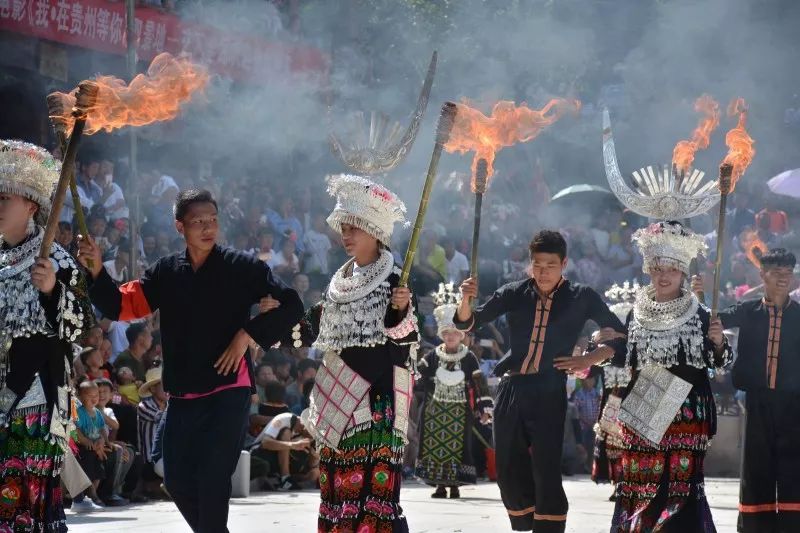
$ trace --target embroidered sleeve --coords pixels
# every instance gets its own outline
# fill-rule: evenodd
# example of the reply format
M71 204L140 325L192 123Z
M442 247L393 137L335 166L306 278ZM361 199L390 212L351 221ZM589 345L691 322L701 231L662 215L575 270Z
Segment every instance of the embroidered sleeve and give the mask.
M59 338L71 342L75 342L94 324L94 316L87 293L85 277L74 261L71 255L58 245L54 245L53 252L51 258L58 266L56 273L56 285L50 297L50 305L45 305L45 309L55 303L55 320L51 320L51 324Z

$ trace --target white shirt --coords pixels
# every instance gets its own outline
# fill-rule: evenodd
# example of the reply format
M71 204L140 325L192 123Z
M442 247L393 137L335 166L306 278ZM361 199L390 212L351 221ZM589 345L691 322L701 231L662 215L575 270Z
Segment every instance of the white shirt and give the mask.
M261 442L266 437L277 439L281 431L285 429L291 429L291 424L292 418L299 418L291 412L279 414L272 418L256 439L257 442Z
M159 179L157 183L152 187L151 193L154 198L161 198L166 191L172 188L174 188L177 192L178 188L176 181L170 176L166 175L162 175Z
M127 266L125 266L117 272L116 264L116 260L112 259L103 263L104 267L112 279L117 282L123 282L125 277L127 274Z
M328 253L332 246L329 238L326 234L310 229L305 234L304 238L305 244L305 248L309 255L306 265L306 272L319 272L326 275L329 271L328 264Z
M107 218L113 221L122 218L129 218L129 210L125 203L123 192L121 188L118 184L112 182L107 186L112 189L112 193L108 197L103 204L107 211ZM109 209L120 201L122 202L122 206L113 210Z
M110 360L113 363L121 352L127 349L129 345L126 335L126 333L130 323L126 321L112 321L108 330L108 337L112 346L112 354Z
M72 195L69 189L65 195L63 207L58 221L73 223L72 222L75 212ZM82 187L78 186L77 189L79 198L81 205L84 209L91 209L93 202L88 196ZM77 230L77 227L72 229Z
M464 273L469 271L469 263L467 257L457 250L454 253L453 258L447 261L447 265L448 281L457 284L461 283L464 279Z

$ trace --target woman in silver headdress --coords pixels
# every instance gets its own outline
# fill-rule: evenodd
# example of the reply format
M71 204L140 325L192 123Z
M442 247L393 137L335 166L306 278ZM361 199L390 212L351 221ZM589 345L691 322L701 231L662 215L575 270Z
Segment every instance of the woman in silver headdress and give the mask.
M91 324L92 312L84 291L82 275L71 256L57 244L53 243L49 259L38 258L43 236L42 223L46 220L50 205L50 195L58 178L59 166L49 153L37 146L19 141L0 141L0 420L0 531L62 532L67 530L62 498L60 476L65 459L69 453L70 414L69 381L71 346Z
M438 334L443 342L421 360L419 365L425 389L425 403L421 425L420 451L415 474L427 483L437 487L432 498L447 498L446 488L450 487L450 498L460 498L458 486L476 483L477 474L473 451L473 429L476 423L488 423L493 405L486 379L482 372L477 358L463 343L466 334L455 326L453 319L460 299L451 285L441 284L439 290L434 296L434 301L438 304L434 311Z
M338 201L328 220L329 225L342 236L342 243L350 258L333 276L321 304L312 309L303 327L315 338L313 346L324 353L323 364L318 372L309 407L301 418L305 427L320 445L320 475L321 501L317 531L334 532L357 531L389 533L408 532L408 527L399 502L404 447L407 441L408 419L412 388L411 361L415 356L418 328L409 290L399 287L399 270L388 247L395 223L404 221L405 206L391 191L362 177L343 175L329 180L329 191Z
M716 412L708 375L708 370L722 368L730 363L732 355L718 319L711 319L708 311L686 285L690 261L706 248L703 239L677 222L660 222L638 231L632 236L644 257L644 271L650 275L651 283L638 291L627 321L628 349L626 360L613 362L630 370L632 379L619 414L622 432L622 478L617 487L617 500L611 528L611 532L695 532L710 533L716 531L704 492L703 462L708 445L716 430Z

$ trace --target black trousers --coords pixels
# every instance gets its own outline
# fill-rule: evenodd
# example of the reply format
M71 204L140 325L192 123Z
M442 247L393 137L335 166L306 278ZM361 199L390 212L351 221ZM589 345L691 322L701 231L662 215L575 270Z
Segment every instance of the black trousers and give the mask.
M554 532L561 533L565 531L568 502L562 485L561 462L567 401L565 389L556 387L548 382L544 387L539 375L518 375L503 378L500 384L494 411L494 433L498 482L502 499L510 518L512 529L516 531Z
M741 530L746 533L779 533L800 532L800 424L797 419L800 408L800 393L781 392L773 390L756 390L746 392L746 416L744 457L742 470L739 507Z
M234 472L242 449L250 403L250 388L239 387L225 390L204 397L193 399L170 398L166 414L163 449L165 486L188 524L195 533L227 533L228 506L231 493L231 478Z

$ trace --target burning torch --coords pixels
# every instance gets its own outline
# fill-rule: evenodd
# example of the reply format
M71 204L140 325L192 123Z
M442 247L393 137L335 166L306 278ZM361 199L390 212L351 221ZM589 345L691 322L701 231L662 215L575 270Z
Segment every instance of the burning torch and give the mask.
M75 181L75 163L78 146L84 130L88 114L96 102L99 90L99 86L93 81L85 80L79 84L76 96L76 102L70 113L74 122L68 142L64 140L66 133L66 124L64 120L53 119L54 126L57 122L63 127L58 134L63 147L66 143L66 148L63 153L61 170L55 193L53 198L51 211L45 227L40 253L40 258L48 258L50 254L50 249L55 237L68 185L73 187L73 199L77 198L77 187ZM79 201L75 205L76 213L81 210ZM53 94L48 99L48 104L56 100ZM85 231L85 220L81 229L81 231Z
M755 153L753 146L754 142L745 129L747 114L747 108L744 100L740 98L732 101L728 109L728 114L732 116L738 114L738 124L726 134L726 144L730 150L721 164L718 185L721 194L717 236L717 241L711 315L716 318L718 309L721 268L725 237L725 220L727 197L733 191L738 180L752 161Z
M56 135L62 157L62 169L65 158L69 140L67 134L67 122L65 117L73 113L68 109L69 105L68 100L63 93L51 93L46 97L50 120ZM71 175L69 177L69 183L78 230L81 235L88 235L88 230L77 186L76 176L73 163Z
M411 237L405 256L399 283L400 287L407 287L411 268L413 263L417 248L420 234L423 226L432 187L434 183L439 162L444 146L447 142L454 123L457 111L456 103L446 102L442 107L436 130L436 139L433 152L430 161L422 194Z

